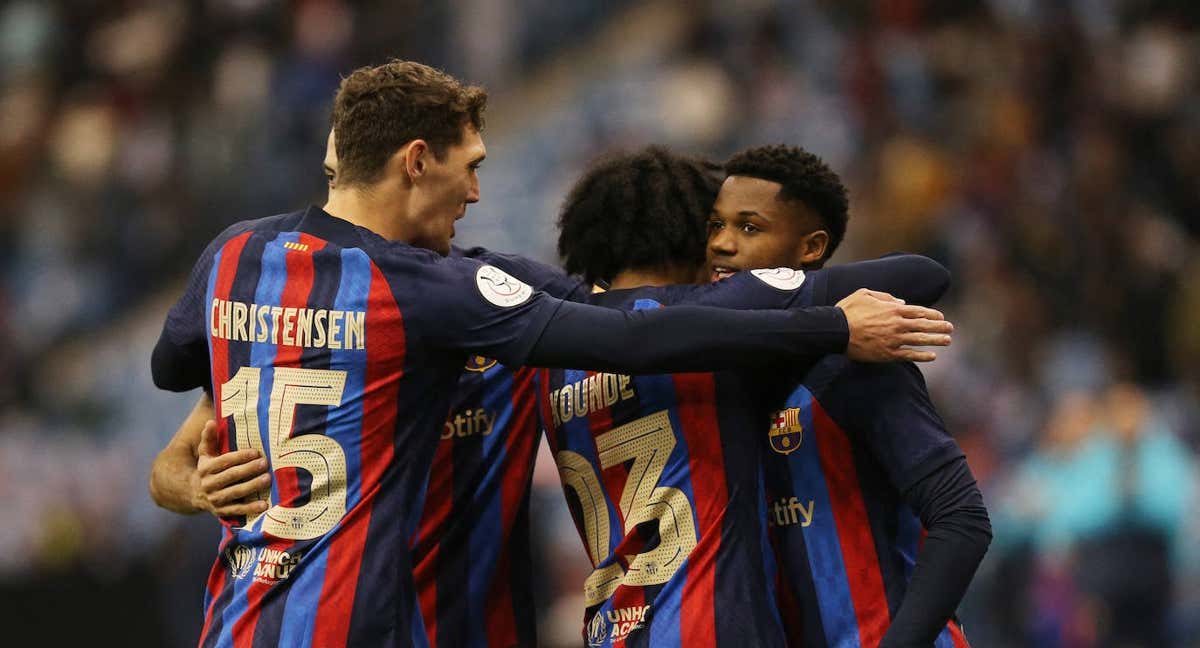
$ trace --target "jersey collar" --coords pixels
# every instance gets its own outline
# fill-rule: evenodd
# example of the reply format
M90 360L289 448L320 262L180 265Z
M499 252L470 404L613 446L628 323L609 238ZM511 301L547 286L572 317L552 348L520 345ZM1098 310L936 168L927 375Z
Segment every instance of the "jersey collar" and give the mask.
M309 206L297 227L298 230L337 244L343 247L361 247L363 240L363 232L370 232L343 219L333 216L316 206Z

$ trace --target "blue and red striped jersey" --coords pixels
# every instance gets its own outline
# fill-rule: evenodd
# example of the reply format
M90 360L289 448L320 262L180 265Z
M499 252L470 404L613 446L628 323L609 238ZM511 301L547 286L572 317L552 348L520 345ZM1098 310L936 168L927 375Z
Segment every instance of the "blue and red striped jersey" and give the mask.
M530 555L529 501L532 475L540 433L537 421L533 369L514 369L481 356L473 356L461 376L449 416L442 429L429 478L420 525L413 546L414 578L430 646L536 646L536 623L531 582L532 559Z
M202 646L251 646L425 645L426 637L414 587L409 543L417 530L424 487L455 388L469 354L484 354L520 366L559 303L495 268L470 259L449 258L386 239L311 207L306 211L237 224L218 237L201 256L185 293L168 314L163 337L178 350L179 363L209 365L222 451L255 446L268 458L273 475L268 512L251 519L227 522L207 587Z
M434 457L417 536L413 544L414 578L430 647L536 646L536 623L530 576L534 565L530 553L529 504L534 463L541 434L537 419L533 369L513 368L481 356L470 357L462 373ZM468 250L452 249L451 256L467 256L496 266L538 289L558 298L580 300L590 293L590 286L557 270L534 261L475 248Z
M780 570L778 588L779 605L792 647L877 647L901 603L919 551L923 532L920 521L902 497L920 479L962 454L931 404L921 372L911 363L862 364L840 355L827 357L815 365L773 411L762 449L767 488L767 516ZM964 648L967 644L958 625L951 621L937 639L936 648Z
M628 376L577 370L544 370L539 373L540 414L559 469L568 505L594 568L584 585L584 637L588 646L783 646L783 629L775 605L773 560L766 533L763 483L757 440L766 425L767 401L752 381L731 373ZM591 303L628 310L676 304L699 304L743 308L775 308L810 305L813 282L805 282L803 272L775 270L741 274L712 285L651 287L592 295Z

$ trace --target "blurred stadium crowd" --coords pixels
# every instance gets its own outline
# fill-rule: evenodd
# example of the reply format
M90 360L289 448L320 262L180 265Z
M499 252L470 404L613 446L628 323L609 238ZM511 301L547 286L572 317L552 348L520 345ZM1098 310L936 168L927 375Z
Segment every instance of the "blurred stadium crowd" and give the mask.
M215 522L174 517L153 507L144 488L149 464L196 397L157 393L148 379L149 349L190 264L208 240L230 222L292 209L323 197L322 160L330 100L341 73L394 56L425 61L488 87L492 95L481 201L460 228L459 240L554 261L555 211L572 179L600 151L654 142L719 157L750 144L785 141L816 151L842 174L851 191L851 228L838 259L857 259L900 249L929 254L953 270L956 286L942 306L957 325L955 345L925 370L939 408L966 451L992 513L996 542L961 612L976 646L1200 645L1200 244L1200 4L1107 0L927 0L641 3L474 0L374 2L239 0L125 2L15 0L0 7L0 373L0 617L17 624L58 618L44 606L78 606L81 622L49 630L52 637L100 636L119 627L129 645L189 645L197 634L202 583L218 537ZM584 557L560 496L552 461L541 461L536 479L537 554L556 567L540 572L545 644L577 644Z

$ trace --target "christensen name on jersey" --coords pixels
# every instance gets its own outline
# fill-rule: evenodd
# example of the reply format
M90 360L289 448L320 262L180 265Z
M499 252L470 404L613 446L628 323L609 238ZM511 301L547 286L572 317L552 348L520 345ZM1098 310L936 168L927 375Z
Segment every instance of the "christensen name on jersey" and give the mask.
M352 349L361 350L365 349L365 311L351 311L316 308L281 307L276 305L250 303L213 298L210 310L210 326L212 338L307 348Z

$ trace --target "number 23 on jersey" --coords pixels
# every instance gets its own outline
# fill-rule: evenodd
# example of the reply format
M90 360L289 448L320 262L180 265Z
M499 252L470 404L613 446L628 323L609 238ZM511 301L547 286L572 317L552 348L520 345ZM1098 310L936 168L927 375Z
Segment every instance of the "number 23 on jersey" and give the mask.
M610 597L620 585L649 586L667 582L685 561L697 542L693 512L686 494L677 488L657 484L676 442L668 412L664 410L638 419L597 436L595 440L601 470L632 461L618 506L624 521L624 534L629 535L641 523L657 520L660 543L644 553L627 555L628 570L617 562L598 567L610 557L611 528L612 524L599 476L589 461L577 452L561 450L555 455L563 484L574 491L580 503L583 531L590 558L596 568L585 582L585 600L587 606L597 605Z

